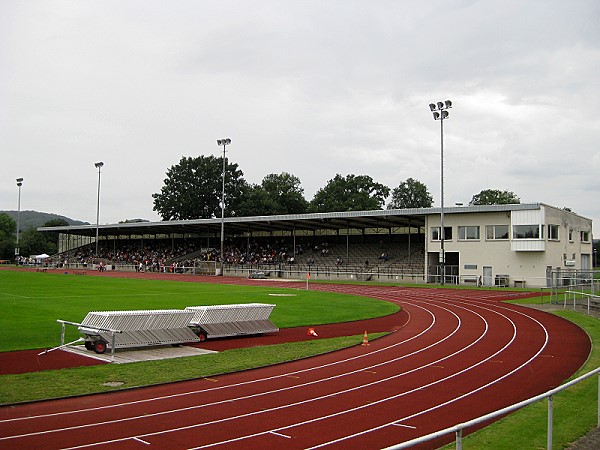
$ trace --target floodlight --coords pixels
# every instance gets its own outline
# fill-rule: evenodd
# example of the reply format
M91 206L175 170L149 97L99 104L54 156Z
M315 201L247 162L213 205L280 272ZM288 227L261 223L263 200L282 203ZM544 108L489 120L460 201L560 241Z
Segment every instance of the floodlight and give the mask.
M440 184L441 193L440 224L440 257L439 261L440 267L440 280L442 285L445 284L446 271L445 264L445 239L444 232L445 228L444 223L444 152L443 125L444 119L449 118L449 112L446 110L452 107L452 103L449 99L444 102L430 103L429 106L434 119L440 121L441 145L441 151L440 155L441 169L440 173L441 177Z
M224 138L222 139L218 139L216 143L220 146L223 145L223 156L222 160L223 164L222 175L222 185L221 208L221 240L220 251L221 267L221 271L220 275L223 275L224 271L224 224L225 202L225 184L226 162L226 146L232 143L230 138Z
M96 168L100 168L103 167L104 163L102 162L98 162L94 163L94 164Z

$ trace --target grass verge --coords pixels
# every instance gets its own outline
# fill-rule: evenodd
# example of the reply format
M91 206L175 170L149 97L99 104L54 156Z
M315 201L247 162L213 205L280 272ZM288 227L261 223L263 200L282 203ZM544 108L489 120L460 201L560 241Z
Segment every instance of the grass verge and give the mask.
M0 377L0 403L4 404L97 393L185 380L200 378L241 371L314 356L352 346L362 343L363 335L343 337L257 347L227 350L223 352L192 357L177 358L165 360L123 364L114 364L37 372L14 375L5 375ZM369 338L376 339L386 333L373 333ZM118 387L105 385L105 383L120 383Z

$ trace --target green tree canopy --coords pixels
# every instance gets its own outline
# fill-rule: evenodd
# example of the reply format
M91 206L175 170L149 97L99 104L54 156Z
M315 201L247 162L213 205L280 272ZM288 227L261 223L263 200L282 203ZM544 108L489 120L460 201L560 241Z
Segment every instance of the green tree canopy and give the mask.
M20 248L20 254L26 257L34 255L38 255L44 253L51 255L56 253L57 249L57 245L53 243L50 237L45 235L45 233L38 232L34 227L29 227L20 234L20 240L19 244Z
M8 214L4 213L0 213L0 259L12 259L14 256L14 249L16 242L15 234L16 232L16 223Z
M385 202L385 198L389 195L390 188L382 184L375 182L370 176L349 174L345 178L338 174L326 184L326 186L318 190L310 204L310 211L315 212L354 211L365 211L382 209Z
M161 192L153 194L154 202L153 209L165 220L180 220L202 218L220 217L221 209L223 159L212 156L188 157L182 157L179 163L168 169ZM227 216L236 216L243 195L249 188L243 177L243 173L236 163L227 162L225 173L225 210Z
M489 205L512 204L519 204L521 199L512 192L507 190L503 191L495 189L486 189L488 190L483 190L478 194L474 195L472 199L469 204L472 205Z
M43 235L45 242L45 248L41 249L37 254L46 253L50 255L57 253L58 248L59 232L47 232L41 233L37 232L38 235ZM70 226L68 221L64 219L60 218L56 218L48 221L41 226L46 227Z
M247 191L244 199L240 205L240 215L250 216L258 215L294 214L307 212L308 208L308 203L303 195L303 190L299 178L286 172L279 174L269 174L263 178L261 185L254 185Z
M387 207L389 209L424 208L431 207L433 203L433 197L429 192L426 185L412 178L408 178L407 180L400 183L398 187L394 188L392 192L391 200Z

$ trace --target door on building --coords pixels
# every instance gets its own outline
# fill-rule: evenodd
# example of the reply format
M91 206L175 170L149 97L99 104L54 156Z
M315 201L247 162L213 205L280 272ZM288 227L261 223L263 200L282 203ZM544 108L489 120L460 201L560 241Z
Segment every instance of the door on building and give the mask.
M483 274L482 285L485 286L493 286L492 269L492 267L488 266L483 266Z
M591 267L590 260L591 259L589 254L581 254L581 270L584 271L590 271L590 265Z

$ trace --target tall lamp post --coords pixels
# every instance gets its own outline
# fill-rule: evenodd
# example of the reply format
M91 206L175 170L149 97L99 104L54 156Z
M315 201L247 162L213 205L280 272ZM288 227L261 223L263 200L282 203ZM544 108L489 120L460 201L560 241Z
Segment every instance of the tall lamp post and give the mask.
M441 142L441 191L440 238L441 247L440 248L439 262L441 267L441 284L445 284L445 247L444 243L445 239L444 220L444 155L443 122L449 115L448 109L452 108L452 103L449 99L444 102L440 102L428 104L433 115L434 120L440 120Z
M95 234L96 241L96 245L95 256L98 257L98 250L99 228L99 218L100 196L100 187L101 173L101 169L105 163L101 162L97 162L93 164L95 165L95 166L98 170L98 176L97 199L97 206L96 229L96 236Z
M23 178L17 178L16 181L18 188L18 208L17 221L16 238L15 257L17 260L17 264L18 262L18 258L20 255L19 241L20 225L20 214L21 192L21 187L23 183Z
M220 246L221 268L221 276L223 275L224 263L224 216L225 204L224 200L225 194L225 183L226 161L226 146L231 143L231 138L226 138L217 140L217 146L223 146L223 159L222 182L222 187L221 210L221 235Z

